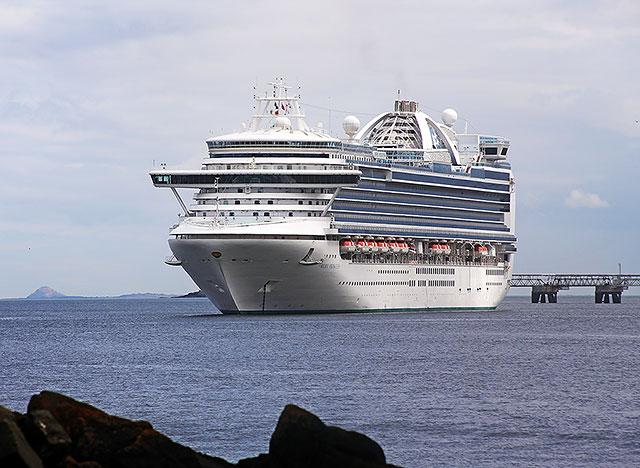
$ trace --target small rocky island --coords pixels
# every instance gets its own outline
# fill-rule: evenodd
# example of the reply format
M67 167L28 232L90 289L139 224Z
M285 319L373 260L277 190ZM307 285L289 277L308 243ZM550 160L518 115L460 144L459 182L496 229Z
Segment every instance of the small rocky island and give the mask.
M26 414L17 413L0 406L0 467L57 468L225 468L231 467L250 468L319 468L340 467L371 468L394 467L387 464L382 448L374 441L363 434L326 425L315 415L294 405L287 405L280 416L270 441L268 453L241 460L235 465L220 458L206 455L179 444L153 429L152 425L145 421L134 421L110 415L92 406L55 392L45 391L31 397Z

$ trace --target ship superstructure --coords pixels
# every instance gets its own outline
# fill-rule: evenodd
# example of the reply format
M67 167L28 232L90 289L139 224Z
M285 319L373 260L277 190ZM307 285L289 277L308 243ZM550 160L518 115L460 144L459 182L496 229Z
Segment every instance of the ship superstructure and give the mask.
M155 169L150 173L154 186L171 188L185 212L170 232L169 244L173 254L166 263L181 266L222 313L282 313L495 308L507 292L515 250L515 186L509 163L505 160L510 143L502 137L454 132L457 115L452 109L444 110L440 124L419 109L415 101L397 100L392 111L378 115L361 128L358 119L349 115L342 124L348 139L340 140L320 129L310 129L305 122L297 95L292 97L281 79L274 82L272 92L255 98L256 102L251 122L243 131L208 139L208 155L198 170ZM179 188L198 189L188 207L178 193Z

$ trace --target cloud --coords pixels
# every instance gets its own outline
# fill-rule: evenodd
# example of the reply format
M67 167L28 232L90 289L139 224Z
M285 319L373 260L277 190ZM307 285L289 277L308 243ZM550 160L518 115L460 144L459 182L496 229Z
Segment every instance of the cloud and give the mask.
M602 200L598 194L587 193L579 189L573 189L564 202L565 206L572 208L603 208L609 206L608 202Z

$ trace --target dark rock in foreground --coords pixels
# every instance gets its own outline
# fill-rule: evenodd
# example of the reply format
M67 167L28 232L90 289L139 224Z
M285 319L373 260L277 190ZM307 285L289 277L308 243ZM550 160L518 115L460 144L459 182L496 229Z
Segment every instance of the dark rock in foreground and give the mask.
M29 444L18 426L18 421L22 419L22 415L17 415L4 407L0 407L0 466L5 467L26 467L35 468L43 466L40 458Z
M294 405L287 405L280 417L270 443L269 453L242 460L236 466L220 458L202 454L175 442L157 431L147 421L134 421L110 415L92 406L54 392L44 391L30 399L26 416L0 407L0 467L57 468L140 468L146 467L187 468L225 468L235 466L246 468L318 468L341 467L368 468L393 467L386 464L384 452L378 444L363 434L325 425L316 415Z
M278 462L277 466L290 467L336 467L340 466L359 467L374 467L387 466L383 450L376 442L364 435L359 433L325 425L318 417L307 411L294 405L287 405L279 418L275 431L271 437L269 455Z

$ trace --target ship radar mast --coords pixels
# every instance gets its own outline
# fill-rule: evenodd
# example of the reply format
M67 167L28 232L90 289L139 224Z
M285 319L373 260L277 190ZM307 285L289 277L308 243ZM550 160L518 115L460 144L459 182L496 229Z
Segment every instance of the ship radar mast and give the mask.
M256 102L254 108L255 113L252 116L251 122L249 130L254 131L260 129L264 122L275 119L275 124L279 127L284 127L286 120L292 122L292 128L306 132L311 131L304 120L305 116L300 109L299 103L300 95L289 96L290 86L285 85L283 78L277 78L272 82L267 84L273 87L271 95L267 92L262 96L253 96Z

